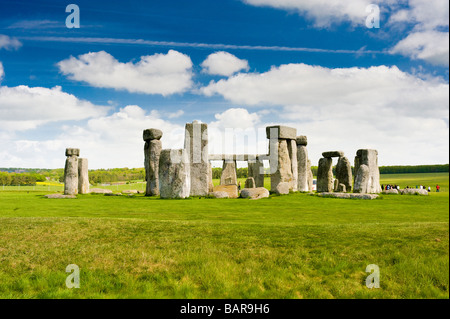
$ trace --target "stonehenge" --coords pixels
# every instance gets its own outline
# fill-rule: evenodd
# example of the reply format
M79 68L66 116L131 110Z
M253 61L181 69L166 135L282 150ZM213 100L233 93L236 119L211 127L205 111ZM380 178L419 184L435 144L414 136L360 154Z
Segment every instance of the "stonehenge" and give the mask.
M162 131L158 129L147 129L143 131L143 138L145 142L144 151L144 155L145 179L147 183L145 192L146 196L159 196L159 160L162 147L161 136L162 138Z
M237 161L244 161L248 162L248 176L245 182L246 195L251 189L264 188L264 161L268 161L270 169L270 188L272 193L281 194L287 194L298 191L303 192L311 192L313 188L313 175L307 149L308 141L305 135L298 136L295 128L279 125L266 127L266 136L268 140L269 148L267 154L208 154L208 128L207 124L194 121L185 125L185 133L184 148L177 150L162 150L161 141L162 131L155 129L148 129L144 131L143 136L145 143L144 151L147 187L146 195L151 196L159 195L163 198L185 198L191 196L206 196L235 198L239 196L237 173ZM329 151L323 152L318 164L317 193L347 193L376 194L381 192L378 163L377 150L359 149L355 158L354 172L348 158L344 156L344 151ZM222 161L222 170L219 186L213 186L211 161ZM338 158L334 178L333 171L333 161L334 157Z

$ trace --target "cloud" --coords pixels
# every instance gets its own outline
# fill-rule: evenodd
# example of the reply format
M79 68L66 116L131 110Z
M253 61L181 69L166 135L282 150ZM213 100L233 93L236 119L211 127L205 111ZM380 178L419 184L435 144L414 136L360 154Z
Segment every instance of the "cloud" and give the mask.
M53 168L64 167L65 158L64 154L65 148L72 147L80 148L81 156L89 159L89 168L143 167L144 163L142 131L147 128L157 128L163 130L162 144L164 148L182 148L184 143L184 126L175 125L161 118L158 112L154 110L147 112L138 106L134 105L129 105L108 116L100 116L94 119L90 119L85 125L66 125L62 127L60 132L56 134L54 139L44 140L20 139L0 140L0 159L5 167L46 167Z
M437 0L433 1L425 0L409 0L408 4L408 8L395 11L390 18L390 23L394 23L398 22L415 24L415 30L431 30L440 27L444 27L449 25L449 3L445 0Z
M0 84L4 76L4 70L2 62L0 62Z
M248 60L242 60L231 54L227 52L221 51L209 55L206 59L201 65L203 69L203 72L213 75L231 76L233 74L242 70L248 71L249 69Z
M449 66L449 32L429 31L425 31L423 32L418 32L412 33L398 43L391 49L391 53L396 54L396 53L411 57L413 59L419 59L424 60L433 65Z
M260 121L256 125L283 124L296 127L299 134L308 135L312 159L315 164L324 150L343 149L351 158L359 148L374 148L380 150L380 162L384 165L391 164L448 163L448 147L449 87L442 79L429 76L426 80L401 71L396 67L381 66L366 68L353 68L333 69L302 64L289 64L271 68L269 72L240 74L210 84L200 90L207 96L220 95L230 102L238 105L259 107L272 111L265 116L260 112Z
M22 43L18 40L16 38L12 38L8 36L0 34L0 49L12 50L16 50L20 48L22 45Z
M63 92L60 86L55 87L51 89L40 87L30 87L22 85L15 87L0 86L0 130L13 131L19 131L33 129L43 124L51 122L75 120L81 120L105 114L109 108L101 106L95 105L87 101L81 100L70 94Z
M246 109L242 108L231 108L223 112L215 114L216 121L210 124L219 128L237 128L244 129L254 127L260 122L260 116L256 113L249 113Z
M316 27L327 27L334 23L350 22L354 24L363 25L367 16L366 7L372 3L380 3L384 1L364 0L337 0L333 1L325 0L316 0L312 1L306 0L244 0L245 3L256 6L267 6L287 10L294 10L312 20L313 20Z
M178 111L171 113L169 113L167 117L170 119L178 118L184 115L184 111L182 110L178 110Z
M188 90L192 85L192 61L188 56L174 50L170 50L167 54L157 54L149 56L142 56L139 62L133 63L134 62L121 63L108 53L104 51L89 53L61 61L57 64L61 72L73 80L85 82L95 87L108 88L112 88L118 90L126 90L133 93L158 94L165 96L177 93L182 93Z

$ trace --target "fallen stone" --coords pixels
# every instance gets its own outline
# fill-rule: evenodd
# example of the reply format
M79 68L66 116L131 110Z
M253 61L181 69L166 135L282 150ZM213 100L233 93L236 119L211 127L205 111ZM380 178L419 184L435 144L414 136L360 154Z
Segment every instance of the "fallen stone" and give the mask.
M75 199L78 198L74 195L70 195L56 194L48 194L50 195L45 195L46 198L53 199Z
M323 197L337 198L348 199L357 199L372 200L378 198L379 195L375 194L363 194L347 193L326 192L318 194L318 196Z
M398 190L396 189L387 189L389 190L385 190L381 193L384 194L399 194Z
M289 194L290 186L291 185L287 182L282 182L278 184L275 190L275 193L279 195L285 195Z
M114 193L105 193L104 196L122 196L122 194Z
M258 199L265 198L269 197L269 192L266 188L262 187L257 187L259 188L245 188L241 190L241 194L240 194L242 198Z
M229 194L227 192L221 191L218 191L210 193L211 196L215 198L229 198Z
M137 190L124 190L123 189L122 194L139 194L139 191Z
M289 139L296 140L297 134L297 129L285 126L281 126L279 125L277 126L270 126L266 127L266 134L268 139Z
M223 192L227 193L229 198L238 198L238 189L237 185L220 185L214 187L214 192L212 193L219 192Z
M329 152L323 152L322 155L324 158L343 157L344 156L344 152L342 151L327 151Z
M163 134L161 130L152 128L153 129L147 129L143 131L143 139L144 141L153 140L160 140Z
M94 194L103 194L112 193L112 190L107 189L93 188L91 189L90 189L89 193Z
M427 196L429 195L427 190L425 189L402 189L400 191L402 195L420 195Z

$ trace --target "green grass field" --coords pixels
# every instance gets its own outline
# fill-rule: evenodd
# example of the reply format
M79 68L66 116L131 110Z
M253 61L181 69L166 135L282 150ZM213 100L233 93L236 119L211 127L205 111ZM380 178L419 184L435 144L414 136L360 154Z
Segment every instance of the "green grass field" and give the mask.
M75 200L54 200L43 198L47 190L0 190L0 298L449 298L449 173L425 174L383 175L381 183L433 186L430 196L385 195L373 201L325 198L299 193L254 201L241 199L209 199L163 200L138 196L107 197L102 195L80 195ZM81 269L79 289L68 289L64 283L68 274L64 271L69 264L77 264ZM371 263L380 267L380 289L369 289L365 286L366 268ZM440 193L433 192L436 183L442 187ZM123 186L131 190L135 184Z

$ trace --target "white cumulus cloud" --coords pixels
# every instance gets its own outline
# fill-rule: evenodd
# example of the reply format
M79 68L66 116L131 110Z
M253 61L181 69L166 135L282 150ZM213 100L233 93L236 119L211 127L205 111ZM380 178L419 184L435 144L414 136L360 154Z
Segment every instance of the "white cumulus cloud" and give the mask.
M156 54L149 56L142 56L140 60L136 63L130 62L124 63L120 62L111 55L104 51L87 53L77 57L71 57L58 63L58 66L61 72L73 80L85 82L95 87L108 88L119 90L126 90L133 93L156 94L160 94L166 96L177 93L182 93L192 87L192 61L188 56L177 51L171 50L166 54Z
M248 61L240 59L233 55L227 52L221 51L209 55L206 59L201 65L204 72L213 75L231 76L233 74L242 70L248 71L249 67Z
M12 38L8 36L0 34L0 49L12 50L16 50L22 46L22 43L18 40L16 38Z

